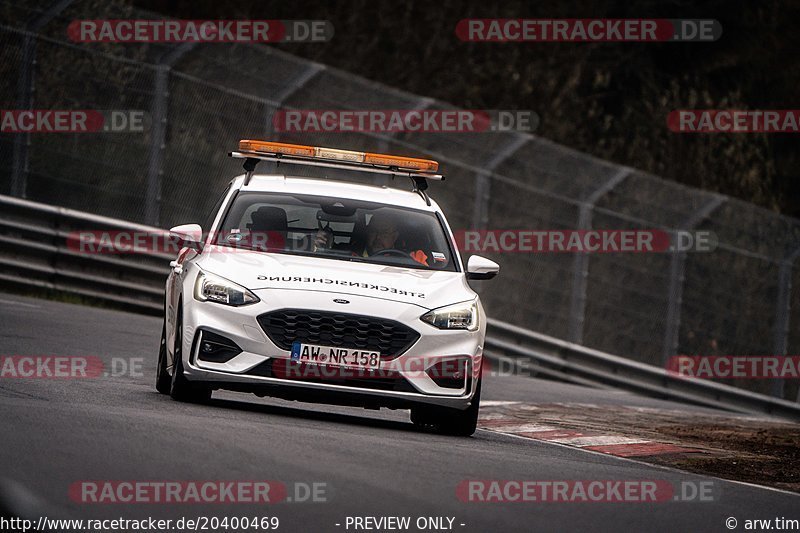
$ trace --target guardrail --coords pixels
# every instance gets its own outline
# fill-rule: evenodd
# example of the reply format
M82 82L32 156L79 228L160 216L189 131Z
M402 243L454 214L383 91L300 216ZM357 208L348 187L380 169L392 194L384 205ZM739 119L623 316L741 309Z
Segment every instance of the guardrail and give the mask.
M161 253L133 253L125 255L95 254L84 253L69 245L69 237L80 231L131 231L165 235L165 230L83 212L0 195L0 282L33 289L52 290L71 294L139 312L155 314L163 311L163 287L169 272L169 262L174 256Z
M122 256L80 252L68 244L69 238L81 231L124 231L166 236L166 230L87 213L0 195L0 283L63 292L148 314L161 314L163 307L163 287L173 255L143 251ZM663 369L584 347L496 320L490 320L485 347L487 356L496 359L524 360L537 375L585 385L612 387L652 396L678 400L743 413L766 413L784 418L800 419L800 405L772 397L705 380L690 379L672 374Z
M485 350L488 357L499 360L508 359L526 361L527 367L533 374L579 384L623 389L650 396L683 401L705 406L743 413L767 413L775 416L800 420L800 404L740 389L724 384L679 375L661 368L641 363L551 337L500 321L489 319L489 331L485 343Z

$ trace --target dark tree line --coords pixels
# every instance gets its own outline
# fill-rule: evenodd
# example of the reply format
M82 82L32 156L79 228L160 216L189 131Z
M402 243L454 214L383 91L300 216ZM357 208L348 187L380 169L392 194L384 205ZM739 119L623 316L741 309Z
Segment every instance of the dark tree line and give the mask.
M588 153L696 187L725 193L789 215L800 216L800 175L798 168L798 134L735 134L691 135L671 133L666 126L666 116L671 110L691 108L800 109L796 94L800 73L798 62L800 3L790 0L773 1L687 0L635 2L574 0L570 2L548 0L537 2L514 0L492 3L483 0L397 1L380 0L264 2L241 3L228 0L156 1L138 0L137 5L179 18L239 18L328 19L335 25L335 38L328 44L281 44L284 50L405 90L473 109L530 109L540 114L539 135ZM454 30L459 19L472 17L512 17L715 18L723 25L722 39L712 43L463 43L456 38Z

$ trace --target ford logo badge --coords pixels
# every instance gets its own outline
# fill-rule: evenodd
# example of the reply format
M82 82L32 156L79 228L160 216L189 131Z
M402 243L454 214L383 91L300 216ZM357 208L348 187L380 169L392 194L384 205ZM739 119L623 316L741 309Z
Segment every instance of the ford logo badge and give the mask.
M351 303L347 300L343 299L334 299L333 302L341 304L347 304Z

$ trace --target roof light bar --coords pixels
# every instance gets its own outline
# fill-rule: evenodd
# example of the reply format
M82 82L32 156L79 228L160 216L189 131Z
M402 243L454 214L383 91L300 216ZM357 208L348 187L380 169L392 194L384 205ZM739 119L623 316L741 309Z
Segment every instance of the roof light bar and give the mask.
M439 166L438 162L431 160L374 153L365 153L365 157L364 162L370 164L391 166L395 166L402 168L413 169L426 172L436 172Z
M322 160L381 166L420 172L436 172L439 166L438 162L431 160L384 154L362 152L329 148L256 140L240 140L239 145L239 150L245 152L253 152L263 154L275 154L305 157Z
M311 157L315 157L315 148L308 146L298 145L276 142L272 142L253 140L240 140L239 145L239 149L243 151L247 151L271 153L289 155Z

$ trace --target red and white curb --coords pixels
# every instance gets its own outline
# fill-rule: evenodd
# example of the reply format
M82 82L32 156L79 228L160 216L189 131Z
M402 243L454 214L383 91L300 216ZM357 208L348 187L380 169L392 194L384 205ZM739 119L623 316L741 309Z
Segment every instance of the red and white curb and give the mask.
M502 412L482 412L477 425L483 429L495 432L542 441L552 442L621 457L637 457L666 454L703 453L700 449L686 447L640 438L588 431L584 432L559 427L552 425L532 423ZM516 410L535 411L537 406L524 404L520 402L495 401L483 401L481 408L504 407L512 407Z

